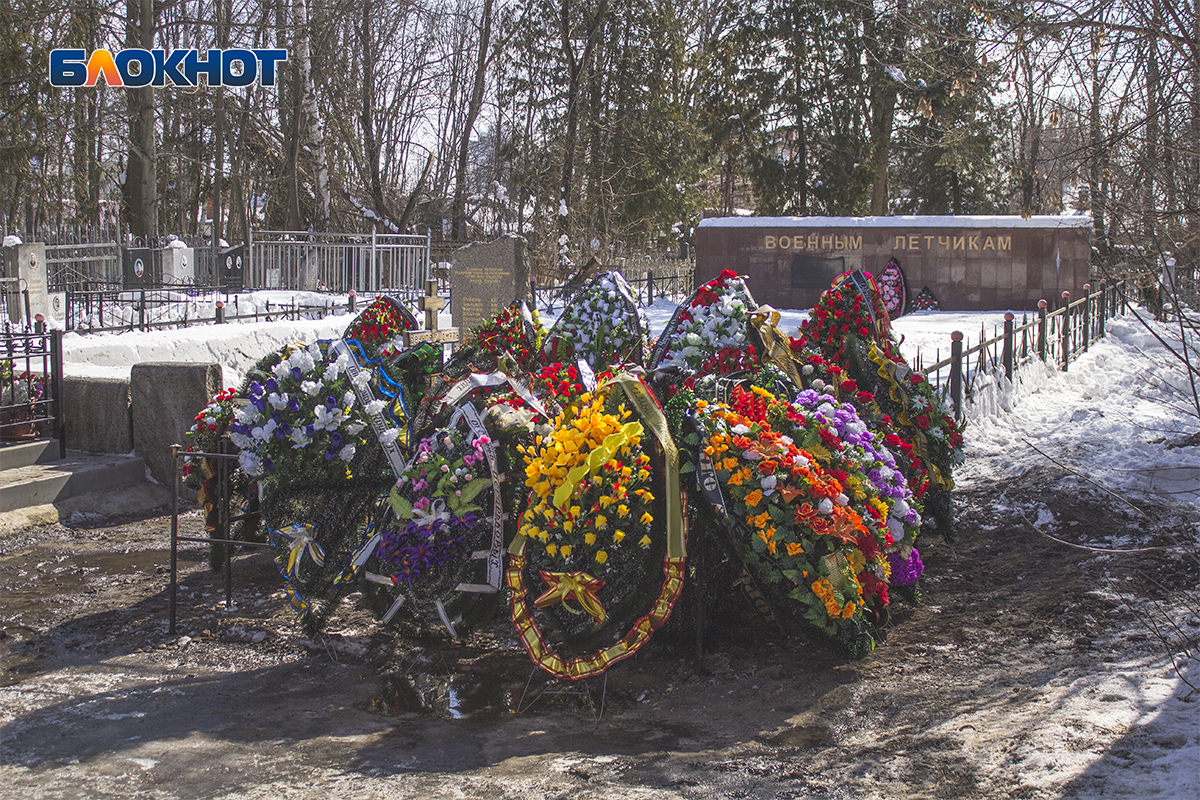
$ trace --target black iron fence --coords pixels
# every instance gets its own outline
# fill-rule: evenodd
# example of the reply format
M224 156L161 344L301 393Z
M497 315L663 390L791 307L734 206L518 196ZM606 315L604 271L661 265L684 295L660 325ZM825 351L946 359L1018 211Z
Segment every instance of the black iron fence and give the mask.
M652 305L656 299L666 298L675 303L687 301L695 289L695 262L680 262L676 264L664 265L635 272L623 272L639 306L644 307ZM561 310L583 284L559 283L544 285L531 280L532 294L535 306L540 313L554 313Z
M56 438L60 445L60 457L65 450L65 427L62 406L63 388L62 331L42 329L34 332L12 330L7 324L0 343L0 440L10 443L41 438Z
M961 418L964 412L964 402L971 399L981 379L1002 373L1009 382L1021 366L1036 359L1067 371L1071 362L1089 349L1090 345L1106 335L1107 320L1127 309L1126 281L1122 281L1110 286L1106 280L1100 280L1097 288L1085 283L1082 296L1072 301L1070 292L1063 292L1057 307L1051 310L1049 301L1041 300L1036 316L1024 315L1019 325L1011 312L1006 313L1003 331L990 337L982 336L974 346L965 346L963 332L955 331L952 335L950 356L928 366L923 365L918 354L916 367L949 398L956 417Z
M67 329L89 333L156 330L241 321L297 321L303 319L320 319L344 311L354 313L360 304L369 300L351 292L346 298L329 296L321 302L299 301L294 297L284 297L275 302L247 293L234 294L198 287L168 287L130 290L108 289L67 292L65 317Z

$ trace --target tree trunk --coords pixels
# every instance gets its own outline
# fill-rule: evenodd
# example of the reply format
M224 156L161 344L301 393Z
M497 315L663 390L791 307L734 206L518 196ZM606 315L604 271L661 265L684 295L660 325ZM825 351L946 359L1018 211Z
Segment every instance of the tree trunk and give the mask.
M156 114L154 86L127 89L129 133L127 173L123 189L125 221L131 234L146 240L158 234L158 210L155 123ZM154 0L127 0L126 45L133 48L153 49L156 26Z
M492 14L493 0L484 0L477 64L466 116L463 125L458 150L458 157L452 215L452 239L463 239L466 235L466 212L467 176L471 135L482 106L484 93L486 72L490 58Z

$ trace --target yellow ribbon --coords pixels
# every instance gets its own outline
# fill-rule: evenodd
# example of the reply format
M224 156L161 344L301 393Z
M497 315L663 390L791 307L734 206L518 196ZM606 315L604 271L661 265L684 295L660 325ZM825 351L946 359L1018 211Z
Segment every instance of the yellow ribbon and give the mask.
M798 389L804 387L795 362L792 357L790 343L785 340L784 335L777 327L781 314L769 305L764 305L752 312L749 318L763 345L763 356L782 370Z
M614 383L624 389L626 396L635 407L644 422L659 441L664 451L665 484L667 515L666 524L667 542L666 557L670 559L682 559L686 557L686 535L679 475L679 459L678 450L670 434L665 415L644 384L633 374L621 373L608 383Z
M318 566L323 565L324 561L324 551L311 535L312 525L305 523L290 526L275 533L290 540L291 546L289 553L287 567L287 575L293 579L297 578L300 565L306 552Z
M549 588L535 600L534 605L538 608L546 608L561 604L572 614L589 613L599 625L606 619L606 612L596 592L604 586L604 581L585 572L555 573L540 570L539 575ZM581 609L577 610L567 603L572 600L580 604Z
M617 454L621 447L634 438L642 436L643 426L636 421L623 425L621 429L606 437L601 446L591 452L584 463L570 470L565 480L555 491L553 498L554 507L565 509L575 489L582 480L596 474L602 466Z

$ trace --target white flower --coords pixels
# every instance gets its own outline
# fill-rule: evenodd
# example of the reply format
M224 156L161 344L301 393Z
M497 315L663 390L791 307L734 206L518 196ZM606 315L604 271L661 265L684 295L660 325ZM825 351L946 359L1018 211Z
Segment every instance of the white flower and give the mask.
M352 380L354 386L361 389L365 387L369 384L371 377L371 373L367 371L360 371Z
M763 491L764 495L769 495L774 492L777 484L777 477L773 474L764 477L760 479L760 486Z
M286 407L290 398L286 392L284 393L271 393L268 397L268 401L273 408L280 410Z
M340 367L338 362L332 362L327 365L322 377L324 381L329 382L335 381L338 377L340 373Z
M832 514L833 510L833 502L828 498L823 498L818 505L818 510L821 514L828 515Z
M288 361L284 360L277 364L272 369L272 375L278 380L282 380L291 373L291 367Z
M904 499L897 499L892 507L892 514L896 516L902 517L906 515L910 509L910 507Z
M342 405L347 409L352 408L356 400L356 396L354 392L350 390L347 390L342 397Z
M389 445L397 440L399 436L399 430L394 428L384 431L379 438L380 442L385 445Z
M301 385L301 390L310 396L315 396L321 391L321 382L313 381L304 381Z
M250 476L257 476L262 474L264 470L263 463L260 457L248 450L243 450L238 457L239 463L244 472Z
M314 427L318 429L323 429L334 430L337 426L335 419L336 410L332 413L328 410L324 404L318 404L313 408L314 420Z
M255 446L254 440L252 438L240 433L230 433L230 439L236 447L243 451L247 451Z
M354 443L350 443L345 445L339 450L338 455L339 458L344 461L349 461L354 458L356 450Z
M383 400L376 399L367 403L365 409L368 414L373 415L380 413L384 408L386 404Z
M358 422L349 425L346 429L346 433L351 436L355 436L365 429L365 424Z
M303 372L307 373L308 371L312 370L316 363L314 357L309 351L303 350L295 350L290 355L288 359L288 364L290 368L299 368ZM317 356L319 358L319 350Z
M905 535L905 531L903 523L899 517L893 516L888 519L888 529L896 542L903 539Z
M311 442L305 431L302 427L297 427L293 429L290 438L294 443L292 449L301 449Z
M750 432L751 429L747 426L739 423L731 428L732 433L740 435L744 435Z
M842 493L835 498L838 505L844 507L849 504L849 500L848 496Z

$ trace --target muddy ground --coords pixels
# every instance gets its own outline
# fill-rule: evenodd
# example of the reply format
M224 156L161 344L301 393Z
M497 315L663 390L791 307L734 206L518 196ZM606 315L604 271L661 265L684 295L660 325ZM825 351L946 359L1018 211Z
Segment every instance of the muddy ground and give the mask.
M343 606L324 636L309 640L296 625L272 562L264 554L239 554L233 565L234 608L224 605L224 579L209 572L202 544L183 550L178 633L167 632L167 550L170 516L25 529L0 542L0 798L400 798L415 797L594 798L1185 798L1196 795L1200 699L1195 694L1200 572L1193 547L1122 554L1087 551L1052 540L1126 550L1196 541L1195 521L1185 511L1146 506L1147 514L1043 471L1006 486L981 486L959 492L961 538L953 547L930 535L922 543L927 578L920 603L896 614L876 652L856 661L811 641L785 640L754 620L735 599L697 659L690 629L681 622L584 694L563 694L536 674L503 620L463 642L414 645L380 632L352 602ZM200 516L193 510L182 519L184 533L199 534Z

